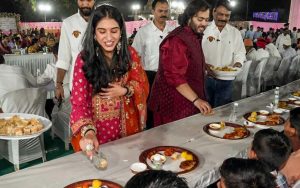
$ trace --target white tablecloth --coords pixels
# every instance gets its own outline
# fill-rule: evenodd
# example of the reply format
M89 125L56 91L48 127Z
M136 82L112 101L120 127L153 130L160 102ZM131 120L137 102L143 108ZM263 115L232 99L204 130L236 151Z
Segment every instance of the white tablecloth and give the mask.
M246 150L249 146L253 138L254 133L260 129L254 128L250 129L251 136L242 140L226 140L214 138L204 133L203 126L211 122L223 120L228 120L232 104L229 104L215 109L215 116L203 116L200 114L174 122L128 137L102 145L101 150L107 156L109 163L108 169L104 171L98 171L82 153L77 153L41 164L9 174L0 177L0 187L17 187L47 187L60 188L74 182L87 179L96 178L111 180L123 185L133 176L130 170L130 165L139 160L139 154L144 150L152 147L166 145L171 145L183 147L192 151L198 156L200 163L196 169L182 176L186 178L190 187L205 187L214 182L219 178L218 169L224 159L235 156L245 156ZM255 110L265 109L266 105L272 102L274 91L270 91L239 101L238 114L238 122L243 123L242 115L247 112ZM299 88L300 80L291 83L287 86L281 87L280 92L281 97ZM283 130L283 126L277 126L276 129Z
M40 74L42 74L46 68L47 64L51 63L55 63L55 58L53 54L51 53L44 54L42 53L34 53L36 54L17 55L12 54L6 55L4 55L5 63L9 65L15 65L24 67L24 68L34 76L37 76L37 69L41 70L40 71Z

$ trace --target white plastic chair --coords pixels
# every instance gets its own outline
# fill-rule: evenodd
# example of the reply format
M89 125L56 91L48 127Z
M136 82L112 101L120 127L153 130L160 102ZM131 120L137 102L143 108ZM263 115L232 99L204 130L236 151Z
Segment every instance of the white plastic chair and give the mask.
M41 88L26 88L6 93L2 98L0 102L3 112L8 113L24 113L33 114L41 116L46 117L45 106L47 94L45 90ZM46 161L46 157L44 145L43 133L39 137L31 139L20 140L0 140L0 153L3 157L9 161L14 164L15 170L19 170L19 164L20 164L40 158L42 158L43 162Z
M239 100L246 97L247 95L247 80L249 72L250 64L251 66L252 61L245 61L242 70L237 76L233 82L233 96L232 100L234 101Z
M260 60L257 65L254 72L253 71L253 75L251 75L251 78L248 83L249 83L249 88L248 86L249 91L248 95L251 96L255 95L261 92L261 87L263 82L263 78L262 73L268 60L268 58L264 58Z
M300 55L295 56L292 60L292 62L290 66L289 67L287 78L287 83L289 83L295 80L299 79L299 76L298 78L300 71Z
M275 79L274 79L276 87L277 86L281 86L285 84L286 82L287 84L287 77L290 65L291 65L293 57L291 56L283 59L282 60L278 69L275 73L274 76L275 74Z
M69 150L69 146L71 139L72 134L71 129L69 123L70 121L71 105L69 97L67 100L66 98L64 104L63 102L60 108L56 106L54 108L51 115L52 119L52 126L51 130L52 138L56 135L62 140L64 141L66 150Z
M28 81L27 80L26 76L22 67L6 65L5 64L1 64L0 67L0 97L11 91L17 90L19 89L28 88L30 85Z
M281 58L274 56L270 56L268 59L266 66L263 71L262 75L263 77L262 90L265 91L266 91L267 87L270 86L274 86L274 75L275 69L274 71L276 65L280 64Z

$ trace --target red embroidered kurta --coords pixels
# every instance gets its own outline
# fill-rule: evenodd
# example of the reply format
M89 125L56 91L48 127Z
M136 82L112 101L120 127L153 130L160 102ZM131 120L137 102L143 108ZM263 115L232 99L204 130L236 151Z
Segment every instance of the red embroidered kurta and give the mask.
M149 84L145 73L142 68L140 60L135 50L130 47L129 50L131 55L132 61L130 65L130 70L121 78L120 83L121 85L125 85L134 93L130 98L123 96L110 99L102 99L99 94L93 95L93 89L91 83L90 85L84 75L82 68L84 64L81 55L78 55L74 69L73 88L71 98L72 107L71 116L71 127L73 134L72 144L75 151L79 151L79 141L82 137L78 134L83 126L91 124L97 128L97 137L100 144L115 140L121 137L133 134L139 132L144 129L146 120L146 102L149 91Z
M152 89L149 101L149 107L154 113L154 126L156 126L180 119L199 113L199 111L192 103L179 93L176 89L179 85L187 83L201 99L206 100L205 95L204 86L205 64L201 43L202 37L193 32L190 27L178 27L167 36L160 46L160 58L159 67Z

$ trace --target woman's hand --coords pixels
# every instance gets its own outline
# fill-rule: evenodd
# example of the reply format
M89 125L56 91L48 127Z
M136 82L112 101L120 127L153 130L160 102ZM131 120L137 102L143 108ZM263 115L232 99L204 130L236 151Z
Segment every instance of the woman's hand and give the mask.
M86 152L86 154L89 158L93 155L93 151L95 150L98 151L99 147L99 143L96 136L95 132L92 130L91 130L87 132L84 137L82 137L79 143L80 145L81 150L85 152Z
M110 99L110 98L123 96L127 93L127 89L123 87L119 84L115 83L109 83L109 87L107 88L102 88L100 89L104 92L100 92L100 96L103 98Z
M202 114L206 115L212 113L212 109L209 103L203 100L201 100L200 98L194 102L194 105L199 109Z

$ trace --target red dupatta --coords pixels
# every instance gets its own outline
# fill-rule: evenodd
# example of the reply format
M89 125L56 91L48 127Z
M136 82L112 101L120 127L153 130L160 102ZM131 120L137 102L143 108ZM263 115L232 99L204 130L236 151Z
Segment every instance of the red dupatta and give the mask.
M134 48L129 47L129 51L131 56L132 61L130 65L130 69L123 78L122 83L129 88L129 90L134 94L130 97L122 96L121 99L122 102L121 107L121 136L123 137L131 135L137 133L141 131L145 128L146 124L146 113L147 108L146 104L149 93L149 85L147 77L145 72L142 67L140 58ZM81 111L83 112L79 115L77 111L77 118L71 113L71 126L73 133L72 141L71 141L74 151L80 151L79 142L81 138L80 130L84 126L93 122L93 114L85 111ZM82 62L81 57L77 59L76 64ZM82 68L82 66L75 66L74 72L80 72L76 71L76 67ZM84 104L92 102L89 98ZM73 81L74 83L76 79L75 73ZM73 82L73 87L77 87L76 86ZM91 87L89 84L85 87ZM87 106L92 106L91 104L87 104ZM77 108L83 108L77 106ZM85 79L84 77L80 79ZM88 91L91 92L91 90Z

